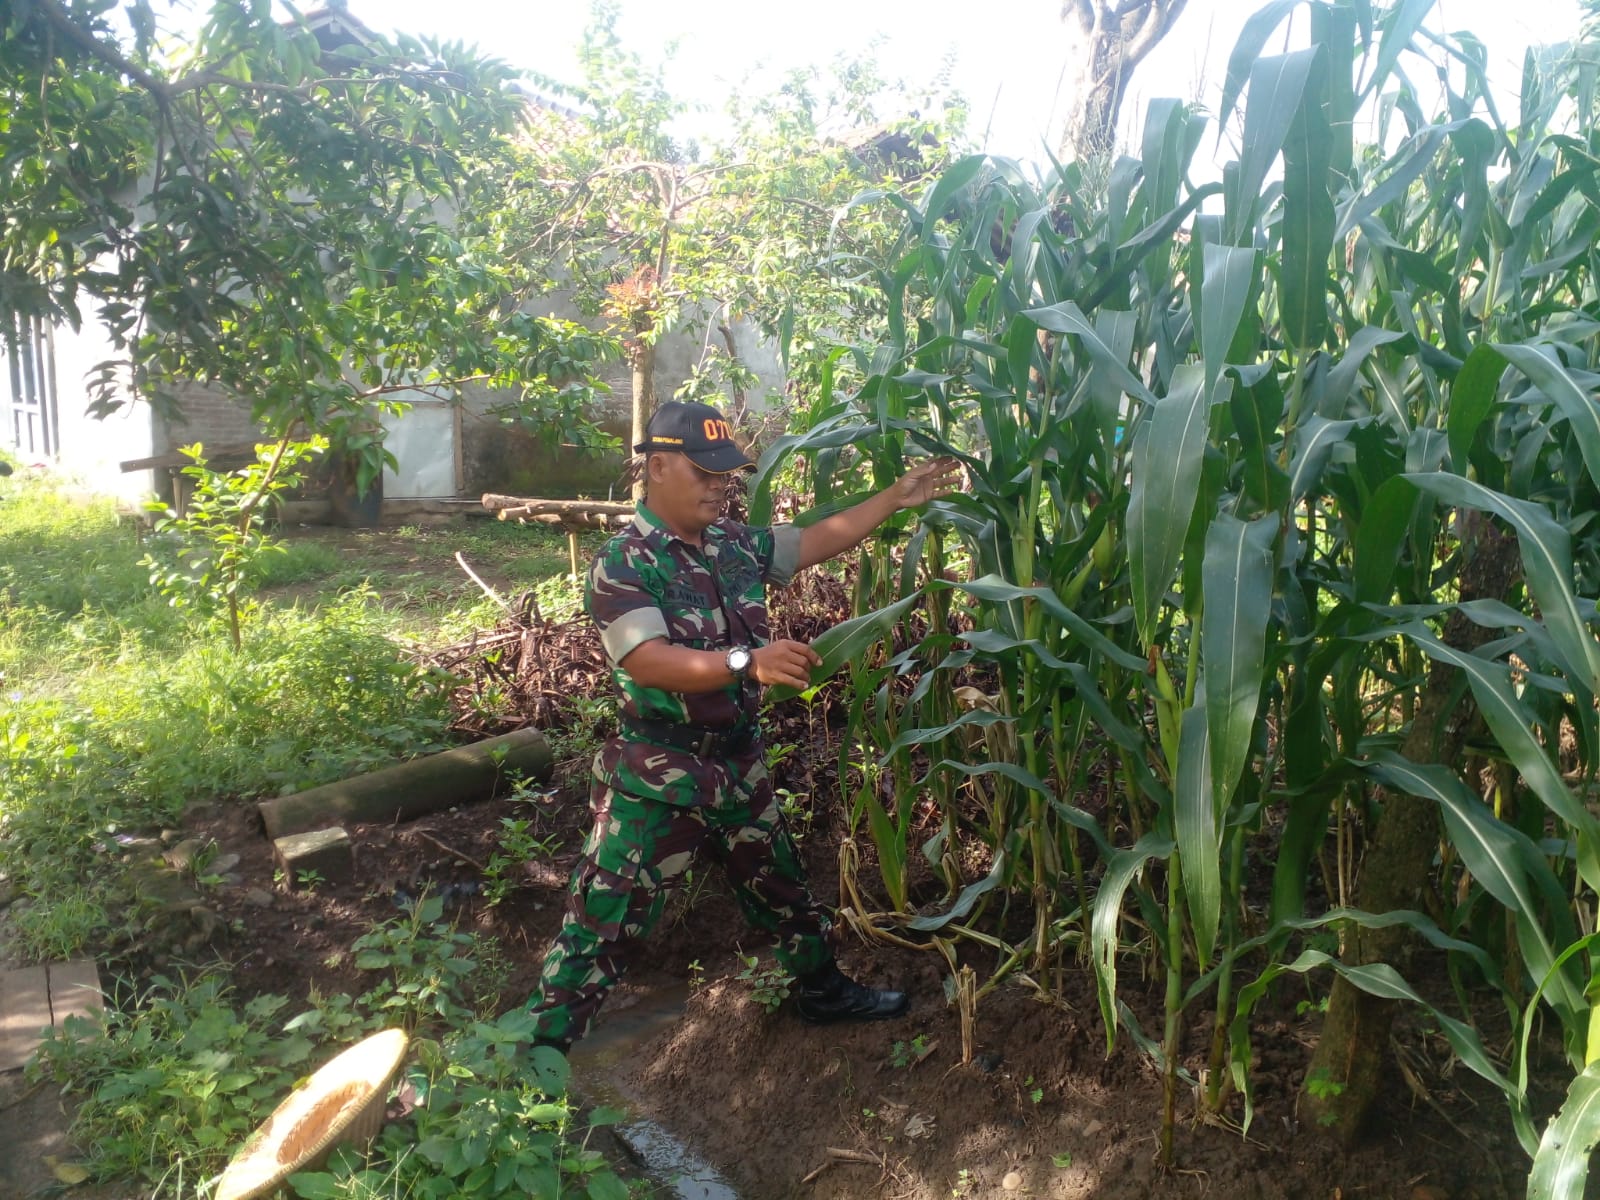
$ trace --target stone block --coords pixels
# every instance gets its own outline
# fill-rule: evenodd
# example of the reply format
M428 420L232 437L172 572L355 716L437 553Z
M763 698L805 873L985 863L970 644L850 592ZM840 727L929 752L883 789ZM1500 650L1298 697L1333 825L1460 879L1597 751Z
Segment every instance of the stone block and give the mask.
M330 883L349 882L354 876L353 849L347 831L340 826L280 837L274 841L274 857L290 889L302 887L302 874L313 871L322 881Z
M42 1033L52 1026L48 974L44 965L22 969L0 972L0 1071L10 1071L24 1066L37 1050Z

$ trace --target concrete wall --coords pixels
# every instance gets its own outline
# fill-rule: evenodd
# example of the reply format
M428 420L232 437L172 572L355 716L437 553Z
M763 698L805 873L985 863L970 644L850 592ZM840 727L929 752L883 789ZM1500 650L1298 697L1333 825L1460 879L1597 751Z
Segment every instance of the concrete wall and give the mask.
M489 492L558 498L623 496L621 476L631 433L631 373L627 362L608 363L601 377L610 390L602 406L600 427L621 439L623 450L599 453L550 442L502 421L491 411L508 403L509 393L466 388L460 415L448 437L395 439L396 454L404 457L402 473L385 472L385 495L474 497ZM62 327L54 333L61 447L57 465L88 489L118 497L134 507L167 486L163 472L121 472L120 462L167 454L196 441L212 447L250 444L261 437L246 404L205 385L191 384L178 391L178 417L170 420L154 414L148 404L134 399L105 421L88 417L86 375L114 352L99 325L90 322L78 333ZM659 399L670 399L708 353L703 337L673 332L657 345L656 388ZM775 349L747 325L734 327L736 352L761 381L748 396L751 408L759 411L767 391L782 391L783 377ZM538 314L582 322L582 316L566 295L555 294L533 307ZM0 385L7 378L4 354L0 348ZM400 489L400 480L425 482ZM415 461L419 454L443 461Z

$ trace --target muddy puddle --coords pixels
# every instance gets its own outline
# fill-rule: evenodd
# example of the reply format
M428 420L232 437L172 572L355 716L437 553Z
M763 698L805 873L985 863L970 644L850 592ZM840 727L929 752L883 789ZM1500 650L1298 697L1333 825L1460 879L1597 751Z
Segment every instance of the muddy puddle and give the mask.
M573 1089L585 1104L606 1106L628 1114L614 1129L616 1136L667 1196L680 1200L740 1200L732 1185L711 1165L614 1084L620 1065L639 1055L646 1044L683 1016L689 993L687 985L650 990L626 1007L609 1006L591 1033L574 1047L570 1055Z

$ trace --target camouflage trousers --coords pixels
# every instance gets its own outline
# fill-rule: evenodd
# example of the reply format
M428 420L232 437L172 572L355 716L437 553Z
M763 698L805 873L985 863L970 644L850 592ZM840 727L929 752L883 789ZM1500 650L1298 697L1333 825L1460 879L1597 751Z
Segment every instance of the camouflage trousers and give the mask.
M806 975L831 961L830 921L811 898L796 848L784 824L758 748L753 760L724 765L716 774L727 782L707 803L687 807L629 795L596 778L589 802L595 821L570 884L564 922L544 962L539 990L530 1002L539 1040L568 1045L584 1036L608 994L622 976L688 870L704 853L720 863L749 924L774 937L777 961L794 976Z

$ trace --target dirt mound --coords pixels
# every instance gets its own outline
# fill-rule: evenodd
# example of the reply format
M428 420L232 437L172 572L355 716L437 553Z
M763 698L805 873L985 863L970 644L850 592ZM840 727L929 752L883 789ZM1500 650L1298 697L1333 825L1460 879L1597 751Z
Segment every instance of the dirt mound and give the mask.
M1270 1086L1275 1071L1297 1083L1309 1054L1307 1028L1284 1024L1266 1032L1261 1049L1269 1084L1248 1138L1229 1128L1191 1124L1180 1131L1176 1148L1179 1169L1163 1172L1156 1160L1162 1082L1152 1064L1125 1041L1108 1060L1088 973L1069 983L1067 1004L1043 1005L1020 987L999 989L981 1005L974 1063L962 1066L957 1013L946 1002L933 956L894 950L846 953L845 964L866 981L911 985L914 1007L903 1022L815 1029L784 1010L769 1015L737 981L724 980L698 990L681 1025L651 1042L621 1079L623 1086L729 1176L748 1200L854 1200L865 1195L927 1200L1012 1194L1102 1200L1145 1200L1150 1195L1282 1198L1377 1196L1494 1200L1520 1195L1525 1160L1511 1139L1505 1114L1492 1096L1443 1095L1437 1112L1397 1093L1369 1143L1346 1155L1294 1119L1292 1086Z

